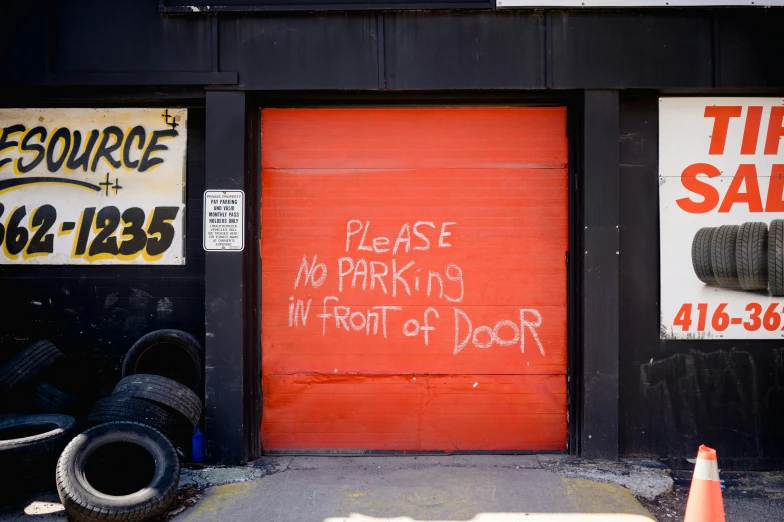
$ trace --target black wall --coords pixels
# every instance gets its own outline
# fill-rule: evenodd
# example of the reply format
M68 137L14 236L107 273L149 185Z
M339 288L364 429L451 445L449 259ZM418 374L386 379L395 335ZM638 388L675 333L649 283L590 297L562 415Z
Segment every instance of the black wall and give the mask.
M778 29L784 21L784 8L570 10L490 9L481 10L308 12L280 13L169 14L160 12L157 0L76 1L29 0L3 6L4 31L0 35L0 49L6 50L0 85L193 85L232 84L246 90L370 90L519 89L776 89L782 85L784 70L778 66Z

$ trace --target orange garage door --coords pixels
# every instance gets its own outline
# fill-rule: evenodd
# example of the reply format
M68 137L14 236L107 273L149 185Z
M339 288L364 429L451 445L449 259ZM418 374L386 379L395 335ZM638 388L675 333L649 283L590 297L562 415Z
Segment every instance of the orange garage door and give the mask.
M262 445L267 450L308 449L429 450L564 450L567 442L566 363L567 352L566 255L568 243L566 110L562 108L420 108L416 109L265 109L262 113L262 382L263 396Z

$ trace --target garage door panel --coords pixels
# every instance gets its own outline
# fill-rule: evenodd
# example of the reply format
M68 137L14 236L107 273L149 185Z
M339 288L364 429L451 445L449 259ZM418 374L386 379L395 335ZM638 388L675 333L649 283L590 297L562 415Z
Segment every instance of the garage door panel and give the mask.
M480 196L480 200L486 198L508 199L509 194L538 204L539 199L562 200L565 196L566 181L563 175L563 168L553 169L479 169L457 170L453 169L397 170L285 170L267 169L263 186L268 195L267 204L273 204L290 199L321 199L326 192L333 199L340 199L353 206L368 202L356 199L371 196L378 198L386 198L383 188L392 187L397 197L418 200L431 199L435 196L448 199L455 198L463 202L470 202L474 196ZM483 183L492 178L492 184Z
M565 249L568 238L567 231L563 230L562 216L548 216L531 212L531 216L526 221L522 217L506 221L506 217L482 216L474 219L481 223L470 226L461 226L460 237L470 240L481 239L498 243L500 247L508 249L509 254L517 254L517 250L510 248L509 240L521 240L532 241L546 237L548 244L561 240ZM288 223L284 223L277 219L272 218L265 221L265 233L267 239L286 239L281 242L280 253L300 258L297 254L319 242L325 242L325 236L335 236L336 229L341 229L344 237L346 224L326 224L324 219L312 226L308 224L308 220L292 220ZM401 226L399 217L385 217L372 220L370 224L375 226L378 221L396 221L396 226L381 225L378 229L395 229L393 234L374 233L361 245L372 248L372 239L377 236L390 238L389 248L392 249ZM468 254L473 249L487 249L481 245L467 245L465 250ZM536 247L535 243L525 243L526 251ZM398 251L405 256L405 244L401 244ZM449 252L443 251L439 255L446 256ZM437 235L431 245L437 244ZM438 222L450 221L448 217ZM438 256L439 252L434 249L434 255ZM420 240L414 236L416 245ZM527 227L521 232L521 226ZM286 250L296 249L292 253ZM416 223L408 223L410 227ZM355 247L358 240L354 239ZM369 253L370 258L375 254ZM299 227L292 230L292 226ZM422 220L426 221L437 222L432 220Z
M494 450L515 449L561 449L565 444L565 376L504 376L444 375L435 377L419 376L351 376L299 375L295 376L265 376L263 383L265 405L262 435L264 446L269 449L292 449L310 447L389 450L412 449L446 451L468 449ZM499 404L515 404L516 408L500 409ZM527 400L536 402L536 407L523 407Z
M563 374L566 370L566 307L540 307L541 325L537 327L522 325L522 334L515 340L521 329L520 307L462 307L456 318L455 307L439 307L439 317L429 313L429 321L434 330L428 332L428 346L424 344L423 333L408 338L403 332L405 322L412 318L423 318L426 306L411 306L404 311L388 311L386 338L381 324L376 331L376 321L371 319L371 328L354 330L349 322L341 324L333 318L312 318L303 326L288 328L286 324L275 324L281 313L262 313L262 330L282 331L279 336L263 338L262 363L266 372L280 374L302 372L355 372L372 373L419 372L429 374L443 373L504 374ZM500 341L491 342L492 331L499 321L510 321L496 330ZM524 320L532 323L538 320L530 313L524 313ZM301 333L307 329L313 334L306 337ZM469 322L476 337L468 332ZM487 329L477 330L489 325Z
M411 252L415 253L424 248L433 256L455 255L451 249L458 238L464 238L462 251L469 253L476 249L498 248L504 254L518 254L517 250L512 248L521 245L511 244L509 240L544 241L550 246L560 246L563 250L567 245L568 235L562 223L563 217L549 212L536 213L530 210L519 212L518 218L526 224L524 229L515 225L515 221L505 222L506 217L500 209L476 218L479 223L474 223L471 216L461 215L462 221L457 221L457 217L446 216L409 222L401 220L398 215L396 226L374 226L377 221L390 221L396 218L367 219L360 223L351 222L351 231L347 230L350 219L324 216L319 227L309 228L306 223L290 222L287 226L270 219L270 228L265 239L282 239L276 243L282 255L296 255L302 252L303 247L312 247L318 244L329 244L330 250L322 255L345 252L346 240L349 239L349 250L368 256L392 253L400 236L399 244L394 255L404 257ZM450 246L438 246L443 223L449 223L444 230L450 234L442 242ZM381 243L384 239L379 239L374 248L373 238L387 238L389 243ZM535 242L523 245L529 250L538 246ZM420 222L437 224L436 231L428 224L416 224ZM406 237L411 237L410 246L406 245ZM416 234L421 234L428 238L427 242ZM269 241L267 247L276 248ZM358 234L353 231L362 226ZM483 239L482 244L478 244L477 239ZM297 249L293 253L286 250ZM464 224L468 219L471 225Z
M474 169L455 171L447 169L376 171L339 170L321 174L265 169L262 180L265 202L262 208L262 218L279 216L281 208L300 211L288 213L291 218L323 217L328 219L331 213L350 214L352 210L364 213L354 218L366 220L372 218L397 217L397 222L392 223L394 230L383 231L396 235L401 225L400 216L410 209L415 209L412 223L431 218L482 217L488 209L500 208L493 216L520 217L517 213L502 212L508 206L517 207L518 211L534 208L540 211L563 210L567 200L567 184L566 169L507 169L496 172L486 169ZM317 217L306 213L315 206L323 210Z
M365 250L358 250L359 240L352 238L348 253L345 249L346 241L345 232L338 238L309 237L297 238L269 236L269 243L261 249L261 253L273 258L262 269L286 269L296 275L304 256L309 263L315 254L322 262L329 262L328 270L338 270L338 259L346 257L391 263L392 259L404 264L414 260L417 265L433 265L456 260L481 262L490 259L496 259L503 263L500 267L496 264L489 263L486 268L500 270L513 267L521 272L525 269L536 269L541 265L552 266L564 271L566 260L565 256L567 237L559 238L526 237L520 233L517 237L496 237L490 232L483 237L466 238L462 233L453 234L456 238L450 236L450 247L440 249L437 245L438 238L431 242L427 255L423 255L411 248L409 252L405 252L405 245L401 245L396 254L392 253L395 241L393 236L388 246L391 252L380 254ZM534 256L538 259L543 259L543 263L529 263ZM415 246L424 245L422 241L415 239L411 244ZM467 239L458 247L455 243L460 242L460 238ZM365 242L363 246L372 247ZM527 263L522 265L513 263Z
M524 302L519 295L500 294L495 303L499 305L544 306L556 306L564 302L553 296L553 292L566 292L566 282L554 283L546 288L541 287L541 278L549 276L552 272L542 270L523 274L506 272L502 270L490 271L477 276L463 272L463 299L458 303L461 293L461 282L447 279L447 270L454 277L456 269L446 269L446 265L422 267L418 291L413 273L414 269L400 275L402 281L391 282L392 264L387 267L389 274L382 279L384 286L378 280L368 281L363 291L364 277L358 277L355 282L351 274L344 277L342 291L339 282L322 284L323 292L313 293L300 282L298 291L290 287L269 292L262 300L262 306L275 306L279 303L289 303L292 296L306 304L311 299L311 306L321 306L326 296L335 296L340 300L332 305L374 306L383 305L411 306L416 305L448 306L452 304L476 306L482 302L481 293L491 291L506 281L505 290L525 293ZM395 264L399 272L406 263ZM436 272L437 276L429 277L429 272ZM428 278L431 284L428 292Z
M347 168L508 168L565 167L568 158L565 128L566 112L564 108L472 108L435 111L431 109L265 109L262 124L262 168Z
M330 400L330 408L321 414L318 421L307 420L288 407L275 413L275 425L292 424L300 425L296 429L289 426L284 426L278 429L271 427L269 433L280 432L345 432L345 423L362 416L362 423L355 422L354 431L372 432L374 427L383 426L383 431L392 432L397 431L404 432L416 426L419 417L412 417L408 409L400 407L398 395L390 394L386 396L374 395L374 405L359 401L353 396L342 397L342 401ZM510 395L504 396L505 402L467 401L465 395L458 397L443 395L431 399L432 417L444 421L460 420L463 415L475 415L479 419L504 417L517 419L521 409L525 409L529 415L536 415L538 419L552 417L552 421L562 421L562 413L552 400L546 403L534 403L531 394L518 398ZM297 402L297 408L304 410L323 406L325 397L315 396L301 396ZM451 399L459 399L460 404L455 405ZM395 412L394 419L389 417Z
M531 194L517 198L490 196L474 193L472 198L465 195L459 198L438 194L440 201L428 196L420 196L408 197L404 192L393 197L381 194L369 196L366 200L361 200L331 195L324 191L320 197L306 198L288 198L276 201L268 201L273 212L277 203L293 212L310 212L314 209L322 210L331 207L340 210L341 214L345 214L347 205L358 214L356 219L362 218L366 220L376 217L376 211L381 215L387 215L391 207L395 207L398 219L407 213L412 214L405 222L410 221L410 226L419 221L428 221L428 216L419 215L425 203L428 213L437 217L450 211L464 219L473 216L485 215L485 211L490 204L496 211L497 216L509 215L503 211L508 209L539 208L543 210L563 207L563 196L543 197ZM399 230L394 230L393 239ZM329 205L324 204L328 198ZM382 212L378 208L387 209ZM480 201L479 196L483 196Z
M566 437L567 286L566 255L568 248L568 177L564 108L474 108L468 109L264 109L262 116L262 199L261 203L263 443L267 449L383 449L394 450L519 449L564 449Z
M333 190L348 198L373 194L379 195L379 188L393 186L402 182L406 185L400 188L409 190L411 196L423 196L416 193L417 189L426 189L452 197L466 198L465 189L475 191L482 196L503 196L509 191L522 198L532 191L554 197L559 196L552 191L565 189L566 181L563 177L563 168L538 169L534 168L504 169L476 169L267 169L262 185L273 200L297 197L297 192L301 191L303 195L312 196L326 190ZM493 178L493 184L489 186L482 181Z

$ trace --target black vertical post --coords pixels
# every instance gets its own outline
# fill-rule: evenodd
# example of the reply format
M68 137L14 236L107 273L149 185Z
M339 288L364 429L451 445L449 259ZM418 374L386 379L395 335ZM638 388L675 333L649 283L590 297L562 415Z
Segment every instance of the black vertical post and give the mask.
M243 370L245 330L245 304L244 252L206 252L205 276L206 378L205 392L206 456L209 462L223 464L237 464L244 459L243 435L244 431L243 406L244 393ZM245 94L241 92L207 91L206 96L206 190L245 190L245 122ZM249 242L246 236L245 249L254 247Z
M583 387L582 457L589 458L618 459L619 388L618 384L619 336L619 97L617 91L586 91L584 100L583 209L584 240L583 265Z

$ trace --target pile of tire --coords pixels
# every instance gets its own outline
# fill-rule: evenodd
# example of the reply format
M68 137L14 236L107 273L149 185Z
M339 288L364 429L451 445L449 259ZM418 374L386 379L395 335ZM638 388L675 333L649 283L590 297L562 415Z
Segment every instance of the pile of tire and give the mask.
M63 355L52 343L44 339L31 342L11 339L4 342L0 352L0 413L46 413L70 415L79 420L83 420L96 400L107 395L88 372Z
M32 491L51 488L58 456L76 432L78 423L84 419L95 401L106 394L85 371L76 367L48 340L29 341L24 339L6 338L0 347L0 470L13 470L13 480L6 481L0 491L0 503L12 502Z
M695 274L703 283L730 289L749 291L762 291L767 290L774 296L784 296L784 220L773 220L769 226L762 222L747 222L740 225L729 225L702 228L695 234L692 244L692 263Z
M110 521L138 522L159 516L167 510L176 497L180 474L180 455L177 448L187 448L202 416L202 403L199 393L203 384L203 351L196 339L182 331L166 330L154 332L141 338L126 355L123 365L123 378L118 382L110 396L97 401L87 417L87 430L73 438L62 452L56 466L56 487L61 501L72 520L77 522ZM170 376L147 373L135 373L141 368ZM183 372L182 365L189 369Z

